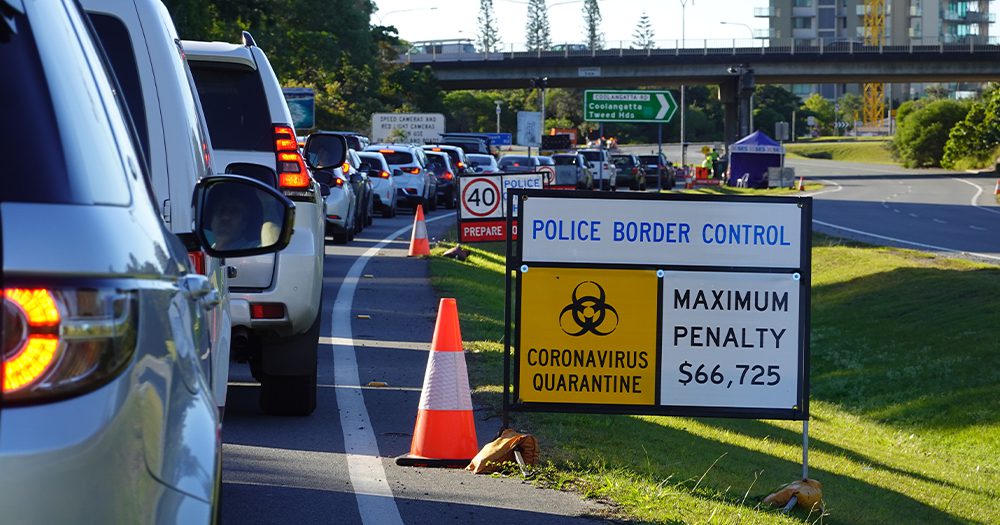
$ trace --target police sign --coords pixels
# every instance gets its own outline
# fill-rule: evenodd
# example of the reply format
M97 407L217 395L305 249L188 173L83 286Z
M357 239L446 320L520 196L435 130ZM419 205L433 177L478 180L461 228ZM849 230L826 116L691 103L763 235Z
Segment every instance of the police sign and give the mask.
M509 210L517 206L519 213L507 219L521 224L520 238L508 242L508 270L513 279L508 288L508 307L514 326L505 334L513 350L513 403L508 407L517 410L562 410L621 413L797 419L808 418L808 315L810 275L811 199L794 197L769 198L689 195L601 194L549 191L511 190Z

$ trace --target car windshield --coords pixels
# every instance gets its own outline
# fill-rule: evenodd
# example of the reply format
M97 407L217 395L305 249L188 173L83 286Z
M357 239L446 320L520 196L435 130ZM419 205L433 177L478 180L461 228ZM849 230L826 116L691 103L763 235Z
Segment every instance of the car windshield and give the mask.
M532 166L531 158L526 156L508 156L502 158L499 163L500 167L515 166Z
M401 165L413 163L413 155L408 152L402 151L390 151L386 150L381 152L389 165Z
M577 156L570 156L553 156L552 159L555 165L577 165Z

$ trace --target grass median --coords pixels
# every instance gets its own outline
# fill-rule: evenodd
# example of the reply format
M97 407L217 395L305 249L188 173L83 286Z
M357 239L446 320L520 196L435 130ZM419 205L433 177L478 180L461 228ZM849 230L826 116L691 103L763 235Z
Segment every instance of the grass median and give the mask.
M852 162L857 162L898 165L894 160L888 146L890 141L880 140L866 140L862 141L839 141L783 144L789 156L794 157Z
M870 246L816 234L813 247L811 359L810 476L824 483L825 513L793 512L787 516L761 505L763 496L801 475L801 422L549 413L515 413L514 427L536 434L545 462L531 477L541 484L572 490L613 504L615 517L652 523L1000 523L1000 326L995 309L1000 293L1000 268L912 251ZM442 242L431 262L432 282L442 296L457 297L475 401L499 411L502 386L503 280L504 256L502 243L477 245L464 263L438 256L450 243Z

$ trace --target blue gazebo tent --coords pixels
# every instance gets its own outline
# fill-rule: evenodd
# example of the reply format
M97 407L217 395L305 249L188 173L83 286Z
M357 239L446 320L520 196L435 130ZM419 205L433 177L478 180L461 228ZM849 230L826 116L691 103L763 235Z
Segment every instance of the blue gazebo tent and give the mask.
M753 188L768 188L768 168L782 166L783 146L759 130L749 135L732 144L729 149L729 176L727 180L727 185L736 186L742 177L747 176L746 186Z

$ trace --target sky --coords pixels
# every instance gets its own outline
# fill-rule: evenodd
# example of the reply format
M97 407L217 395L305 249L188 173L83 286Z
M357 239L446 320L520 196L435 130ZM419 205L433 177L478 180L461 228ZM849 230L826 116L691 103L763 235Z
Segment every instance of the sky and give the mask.
M697 39L744 40L751 39L751 29L767 29L767 18L754 18L754 7L767 7L768 0L599 0L602 18L602 27L607 47L617 47L620 40L626 48L631 42L638 22L643 12L647 13L654 29L656 40L673 40L682 38L682 14L684 37L689 41ZM372 24L395 25L401 38L411 41L463 38L476 39L480 0L374 0L378 9L372 17ZM583 43L585 36L582 8L583 0L547 0L552 43ZM494 8L505 49L524 43L527 20L527 0L493 0Z

